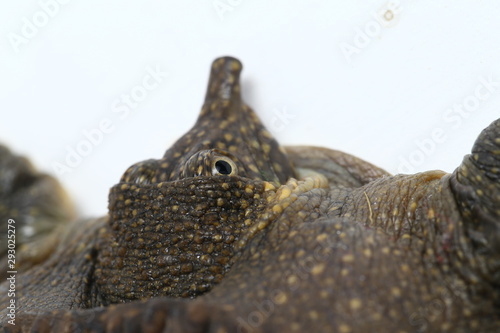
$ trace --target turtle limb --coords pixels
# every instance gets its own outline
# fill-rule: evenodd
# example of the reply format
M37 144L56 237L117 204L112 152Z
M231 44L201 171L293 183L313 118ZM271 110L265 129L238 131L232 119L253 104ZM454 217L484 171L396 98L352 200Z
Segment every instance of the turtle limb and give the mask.
M17 256L16 269L24 270L45 260L53 250L56 243L49 234L59 226L64 226L76 217L75 210L70 200L60 184L54 177L36 170L28 160L11 152L8 148L0 145L0 257L8 254L8 236L15 236L16 252L24 254ZM0 278L5 278L5 273L8 269L6 259L0 261Z
M388 172L354 156L340 151L320 147L304 146L285 146L285 150L298 172L301 179L312 173L311 171L322 174L328 179L330 186L359 187L368 183L376 179L390 175Z
M471 153L465 157L461 165L456 169L451 178L451 188L463 221L460 226L468 242L463 246L474 255L465 257L469 265L475 267L476 273L470 282L483 286L482 293L493 298L500 314L500 118L483 130L474 144Z
M188 301L176 299L157 298L148 300L84 310L58 310L49 312L27 313L16 318L16 325L2 324L5 332L36 332L40 333L59 332L115 333L127 332L132 333L158 333L163 332L196 333L220 332L223 328L225 332L237 331L237 322L231 314L232 308L220 306L200 301Z

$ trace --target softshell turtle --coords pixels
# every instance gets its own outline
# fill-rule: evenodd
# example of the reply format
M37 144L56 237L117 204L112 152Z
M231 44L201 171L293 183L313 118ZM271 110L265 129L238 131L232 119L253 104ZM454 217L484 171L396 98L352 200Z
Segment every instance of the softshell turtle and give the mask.
M2 326L9 332L425 332L492 332L500 330L500 120L496 120L480 134L470 153L452 174L439 171L394 176L347 153L316 147L281 147L241 98L239 80L242 65L236 58L222 57L213 62L205 100L197 124L160 157L133 164L109 192L109 215L98 219L76 220L62 190L52 177L38 173L24 160L1 148L0 189L3 241L3 282L0 295ZM17 233L15 274L8 273L7 230L14 223ZM9 296L13 285L15 296Z

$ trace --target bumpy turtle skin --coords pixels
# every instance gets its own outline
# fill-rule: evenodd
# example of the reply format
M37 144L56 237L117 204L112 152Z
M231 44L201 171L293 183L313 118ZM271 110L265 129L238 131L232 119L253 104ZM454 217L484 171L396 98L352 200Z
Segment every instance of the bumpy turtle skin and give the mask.
M36 266L18 275L16 326L8 324L7 310L0 312L2 327L8 332L255 332L495 332L500 330L500 157L500 120L496 121L481 133L471 152L451 175L438 171L394 176L349 154L318 147L279 147L251 110L241 102L238 80L241 64L235 58L225 57L214 61L205 103L197 124L160 159L141 162L129 168L120 181L110 192L109 215L105 218L76 222L59 232L52 255ZM3 309L9 303L4 282L0 298Z

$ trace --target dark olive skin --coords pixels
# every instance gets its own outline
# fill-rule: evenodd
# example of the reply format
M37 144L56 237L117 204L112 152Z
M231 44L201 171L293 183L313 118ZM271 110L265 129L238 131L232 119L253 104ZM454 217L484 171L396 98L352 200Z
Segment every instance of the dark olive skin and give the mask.
M53 179L17 162L0 164L1 199L3 231L9 218L15 218L19 227L33 225L36 235L20 240L18 273L16 277L16 326L9 324L8 281L0 285L0 321L7 332L416 332L500 332L500 119L481 132L470 153L451 175L440 171L394 176L351 155L319 147L280 147L250 108L241 101L239 80L242 64L234 58L226 57L214 60L202 110L197 123L160 158L144 161L131 166L109 193L109 214L101 219L73 220L61 189ZM53 185L42 188L36 197L31 189L48 177ZM15 173L26 175L32 182L16 181ZM3 159L21 160L4 149ZM20 210L27 201L33 210ZM16 200L6 200L16 192Z

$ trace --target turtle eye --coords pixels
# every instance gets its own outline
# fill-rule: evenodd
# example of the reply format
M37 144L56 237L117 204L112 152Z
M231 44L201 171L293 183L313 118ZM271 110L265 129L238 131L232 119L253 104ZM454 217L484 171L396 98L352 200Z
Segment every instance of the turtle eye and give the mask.
M222 160L220 160L215 163L215 167L218 173L226 175L231 174L232 170L232 168L230 164L226 161Z
M217 157L214 161L212 170L212 174L215 175L226 175L233 176L237 175L237 167L235 163L229 158L224 156L217 156Z

